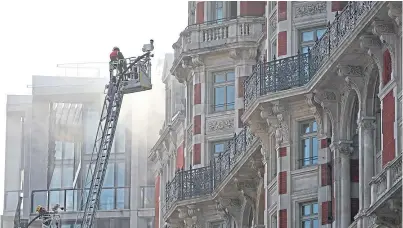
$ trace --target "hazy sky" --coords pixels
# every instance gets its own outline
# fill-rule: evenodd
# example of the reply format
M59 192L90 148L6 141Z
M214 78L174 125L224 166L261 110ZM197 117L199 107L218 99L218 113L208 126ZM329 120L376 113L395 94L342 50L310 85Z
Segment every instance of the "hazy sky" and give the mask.
M173 52L172 45L178 38L181 31L187 26L187 1L164 1L116 0L112 1L76 0L23 0L21 1L0 1L0 29L1 33L0 42L2 53L0 57L0 67L3 81L0 85L0 101L1 107L0 118L0 135L0 212L3 212L3 201L5 134L5 107L7 94L26 94L31 91L26 86L31 84L31 75L59 75L64 71L56 68L56 64L65 63L88 62L108 62L109 54L113 46L119 46L126 57L141 54L142 44L149 42L150 37L155 40L155 53L157 58L168 52Z

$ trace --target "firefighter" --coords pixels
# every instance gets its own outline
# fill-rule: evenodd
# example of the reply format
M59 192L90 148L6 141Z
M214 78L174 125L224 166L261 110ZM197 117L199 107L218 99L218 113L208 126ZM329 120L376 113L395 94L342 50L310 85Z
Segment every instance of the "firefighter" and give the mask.
M111 66L114 68L110 70L117 69L118 69L119 73L121 73L125 70L127 70L127 64L123 54L122 53L118 47L114 47L111 53L110 52L110 56Z

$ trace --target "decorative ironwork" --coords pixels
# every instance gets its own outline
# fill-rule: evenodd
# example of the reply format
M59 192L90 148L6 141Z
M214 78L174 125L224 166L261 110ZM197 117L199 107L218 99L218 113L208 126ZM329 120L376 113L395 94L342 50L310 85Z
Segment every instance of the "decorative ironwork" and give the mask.
M251 133L246 126L241 132L233 137L228 143L224 152L212 158L209 166L195 169L191 167L187 170L182 169L177 171L174 178L166 184L165 189L164 214L178 201L209 195L226 179L236 165L244 156L251 147L257 138Z
M327 61L340 47L357 26L362 19L378 2L374 1L349 1L346 6L340 14L336 13L335 20L331 24L329 23L326 32L320 37L312 48L308 53L298 55L265 63L260 62L255 67L252 75L247 78L244 83L244 103L246 108L259 97L274 92L286 90L297 87L301 87L309 82Z

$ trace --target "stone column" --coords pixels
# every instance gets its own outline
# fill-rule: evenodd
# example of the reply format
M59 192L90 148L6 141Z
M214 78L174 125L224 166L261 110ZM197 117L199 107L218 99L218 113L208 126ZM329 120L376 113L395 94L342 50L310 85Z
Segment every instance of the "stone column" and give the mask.
M359 151L360 169L359 190L361 194L360 197L360 211L361 213L369 207L371 203L371 193L370 189L369 184L374 174L374 154L375 148L374 148L375 126L376 128L375 121L375 117L362 117L359 122L359 129L360 139L361 139ZM364 228L366 223L364 222Z
M340 206L341 210L340 212L341 222L340 227L348 227L351 222L351 190L350 167L350 158L354 149L351 147L352 141L342 141L344 142L339 142L338 146L340 157L340 164L341 162L340 171L340 183L341 187L340 196Z
M241 116L243 115L244 109L244 87L243 87L245 79L252 74L252 68L256 63L255 59L257 54L257 49L255 48L245 49L241 49L237 48L230 51L230 57L234 60L235 64L235 123L235 128L237 133L243 128L243 124L241 120Z

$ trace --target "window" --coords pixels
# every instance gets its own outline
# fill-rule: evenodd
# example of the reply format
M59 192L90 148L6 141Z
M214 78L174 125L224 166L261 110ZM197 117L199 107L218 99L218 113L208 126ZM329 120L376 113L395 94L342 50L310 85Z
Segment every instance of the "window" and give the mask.
M222 20L224 17L223 6L224 2L222 1L216 1L215 3L214 1L215 7L215 20Z
M155 204L155 187L153 186L142 186L144 187L140 187L141 191L141 208L154 208Z
M270 228L277 228L277 215L275 214L271 216L271 223L269 224L271 224Z
M217 154L225 152L226 147L227 149L228 141L221 141L219 142L214 142L212 145L213 154Z
M9 191L5 193L5 207L4 211L15 211L16 209L19 198L19 191Z
M312 48L315 43L315 41L321 38L325 32L326 30L326 28L315 28L317 29L313 29L301 31L300 36L300 49L301 53L306 53L308 52L308 48Z
M302 228L319 228L318 217L318 204L316 203L307 203L301 205L301 220Z
M214 86L214 111L220 111L233 110L235 106L235 88L234 90L235 75L233 71L228 71L226 72L221 72L215 73L213 74Z
M214 23L219 23L223 20L227 18L228 18L232 19L237 17L237 1L212 1L207 3L210 4L210 9L212 10L208 10L208 21L212 21Z
M277 5L277 1L270 1L270 11L274 10Z
M100 113L95 111L88 110L86 113L85 118L85 124L84 128L85 134L85 152L86 154L90 154L93 152L93 148L96 135L97 131L98 123L100 115Z
M317 129L317 125L316 121L313 120L311 121L304 122L300 124L300 141L301 145L302 156L300 160L301 162L301 166L307 166L317 164L318 158L318 150Z

